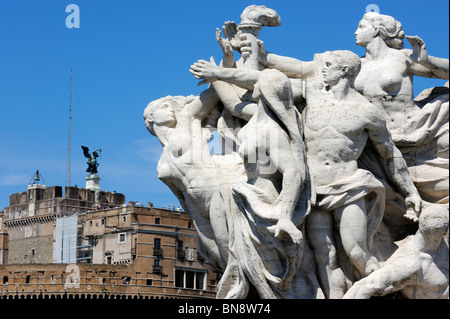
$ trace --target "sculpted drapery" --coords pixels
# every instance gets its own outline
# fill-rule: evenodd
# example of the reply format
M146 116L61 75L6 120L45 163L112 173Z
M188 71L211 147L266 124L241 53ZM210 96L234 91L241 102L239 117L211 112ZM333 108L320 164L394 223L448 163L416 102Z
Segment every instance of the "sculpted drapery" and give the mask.
M356 44L366 48L366 55L361 58L349 51L332 51L316 54L314 61L301 61L267 52L259 38L261 27L277 27L282 21L274 10L261 6L250 6L244 10L239 26L228 21L223 28L226 40L217 29L216 36L225 56L218 67L214 61L200 60L191 66L191 74L210 86L198 96L163 98L150 103L144 111L145 126L162 142L163 150L157 170L159 176L170 188L193 219L199 235L201 249L209 261L223 275L217 287L217 298L244 298L258 296L262 298L367 298L396 293L408 298L448 298L448 218L448 87L430 89L414 99L411 82L414 75L448 80L448 60L429 56L421 38L406 36L414 50L403 49L404 33L400 22L391 17L372 12L364 15L355 32ZM222 154L211 155L207 141L215 129L222 142ZM401 262L415 267L392 271ZM235 61L233 50L242 56Z

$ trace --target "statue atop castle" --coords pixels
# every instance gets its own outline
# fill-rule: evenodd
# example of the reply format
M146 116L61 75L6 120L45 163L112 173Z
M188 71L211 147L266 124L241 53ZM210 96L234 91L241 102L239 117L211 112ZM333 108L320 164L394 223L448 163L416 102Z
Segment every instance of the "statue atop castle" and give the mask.
M97 159L99 156L99 152L101 152L101 148L96 150L91 153L89 153L89 148L85 146L81 146L83 150L84 155L87 159L88 169L87 167L86 172L88 172L88 174L85 179L86 179L86 189L88 189L96 191L96 202L98 202L98 199L100 188L99 184L100 178L98 175L98 169L99 162L98 164Z
M83 150L84 155L87 159L88 168L86 169L86 173L87 172L94 175L98 173L97 166L98 168L99 162L98 164L97 159L99 156L99 152L101 152L101 149L98 149L94 151L91 153L89 153L89 148L85 146L81 146L81 147Z

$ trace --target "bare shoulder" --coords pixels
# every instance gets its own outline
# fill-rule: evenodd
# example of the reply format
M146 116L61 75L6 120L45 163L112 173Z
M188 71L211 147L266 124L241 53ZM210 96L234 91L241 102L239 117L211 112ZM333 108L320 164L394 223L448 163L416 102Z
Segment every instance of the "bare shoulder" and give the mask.
M369 124L378 126L380 125L385 126L385 116L384 111L377 106L373 104L362 95L358 93L352 96L352 100L353 108L355 109L355 113L361 118L365 120Z
M397 50L406 58L404 59L410 60L411 58L412 53L413 55L413 50L409 49L403 49L401 50Z

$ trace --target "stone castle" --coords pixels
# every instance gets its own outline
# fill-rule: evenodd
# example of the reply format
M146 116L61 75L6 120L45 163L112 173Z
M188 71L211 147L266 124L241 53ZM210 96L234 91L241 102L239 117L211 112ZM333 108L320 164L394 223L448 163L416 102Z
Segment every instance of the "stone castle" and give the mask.
M126 203L124 194L74 187L47 186L39 184L31 184L26 191L10 195L9 205L0 214L0 298L25 298L41 296L51 297L74 296L84 298L114 297L165 298L214 298L218 275L206 261L199 251L198 236L191 218L183 210L156 208L150 203L144 207L133 202Z

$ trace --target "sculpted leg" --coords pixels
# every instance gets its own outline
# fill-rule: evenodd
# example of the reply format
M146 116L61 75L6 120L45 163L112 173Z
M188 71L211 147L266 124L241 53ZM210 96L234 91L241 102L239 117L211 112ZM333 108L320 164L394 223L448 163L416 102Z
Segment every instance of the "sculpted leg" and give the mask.
M319 280L326 298L333 299L340 299L344 294L346 287L346 283L344 274L338 264L336 247L334 237L333 235L334 225L332 214L329 212L318 210L313 210L307 219L306 230L308 241L312 247L317 267Z
M357 201L336 210L335 215L339 223L339 229L343 246L346 253L352 264L360 273L364 277L380 267L377 260L369 251L367 247L367 219L364 201L365 200L361 199Z
M223 207L222 199L218 191L213 196L211 200L210 209L210 221L211 225L219 252L221 258L221 262L220 266L224 269L226 268L226 263L228 259L228 240L227 223L225 213Z

